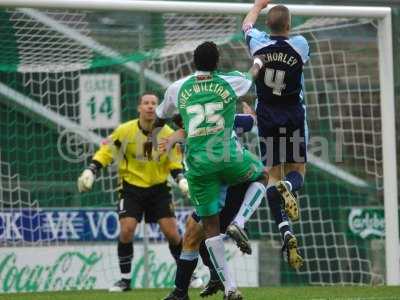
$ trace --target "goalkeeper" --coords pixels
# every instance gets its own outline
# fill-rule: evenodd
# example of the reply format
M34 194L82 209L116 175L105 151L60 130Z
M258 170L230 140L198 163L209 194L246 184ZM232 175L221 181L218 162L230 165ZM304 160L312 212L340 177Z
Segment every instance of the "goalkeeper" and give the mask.
M155 110L158 104L158 97L152 93L145 93L140 97L138 106L139 118L132 120L121 125L103 142L99 150L95 153L89 166L78 179L78 188L80 192L86 192L90 190L100 169L109 165L114 161L118 163L120 189L119 190L119 202L117 208L121 230L118 242L118 254L121 279L108 290L114 292L130 291L131 269L133 254L133 239L136 228L144 216L147 223L153 223L157 222L168 240L171 253L175 260L179 258L182 246L182 241L179 234L169 187L167 185L167 178L170 173L176 181L183 193L187 193L187 181L182 175L181 153L176 145L169 155L161 154L155 149L147 152L145 146L149 132L155 119ZM171 128L166 125L158 133L158 138L166 138L174 132Z

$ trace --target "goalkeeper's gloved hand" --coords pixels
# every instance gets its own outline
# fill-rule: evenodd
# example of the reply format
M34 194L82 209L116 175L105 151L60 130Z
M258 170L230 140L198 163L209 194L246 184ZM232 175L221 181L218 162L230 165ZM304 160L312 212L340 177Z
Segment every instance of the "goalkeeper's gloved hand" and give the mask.
M95 179L95 170L97 169L93 169L92 166L89 166L89 168L85 169L82 173L77 182L79 192L86 192L90 190L91 190L92 187Z
M187 179L182 175L180 175L178 181L178 186L181 192L184 196L188 196L189 192L188 183Z

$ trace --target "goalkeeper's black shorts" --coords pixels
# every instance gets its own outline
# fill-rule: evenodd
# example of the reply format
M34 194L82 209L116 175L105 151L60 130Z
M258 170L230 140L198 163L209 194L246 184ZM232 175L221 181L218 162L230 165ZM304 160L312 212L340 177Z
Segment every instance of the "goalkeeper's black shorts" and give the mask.
M156 185L146 188L134 186L124 182L119 193L119 202L117 207L117 211L120 219L127 217L135 218L140 223L144 215L146 223L155 223L162 218L175 217L174 208L171 195L170 190L166 183Z

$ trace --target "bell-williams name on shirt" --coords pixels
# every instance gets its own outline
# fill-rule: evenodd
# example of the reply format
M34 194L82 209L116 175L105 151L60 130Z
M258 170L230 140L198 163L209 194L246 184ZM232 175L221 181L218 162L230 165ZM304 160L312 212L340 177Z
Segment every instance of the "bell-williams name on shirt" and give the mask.
M222 99L224 103L226 103L230 102L233 98L229 90L224 87L224 86L214 82L210 81L206 82L204 82L196 84L195 84L189 88L183 90L180 95L180 108L185 108L187 103L188 99L195 94L209 92L214 94Z
M265 55L265 59L266 63L273 62L279 62L284 63L292 67L298 63L298 60L293 56L289 56L288 54L281 52L272 52L270 53L266 53Z

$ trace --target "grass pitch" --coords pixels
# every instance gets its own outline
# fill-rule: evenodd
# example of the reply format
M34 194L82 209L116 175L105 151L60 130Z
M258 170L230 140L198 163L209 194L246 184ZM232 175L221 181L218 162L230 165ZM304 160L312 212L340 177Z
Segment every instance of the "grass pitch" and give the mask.
M279 288L272 287L270 288L240 288L245 300L298 300L306 299L309 300L400 300L400 287L345 287L335 286L333 287L301 287ZM43 293L0 294L0 300L160 300L168 294L170 290L166 289L137 289L130 292L122 293L110 293L106 291L74 291ZM199 290L192 289L190 293L190 300L196 300L204 299L198 296ZM211 297L205 299L210 300L222 299L223 295L220 293Z

